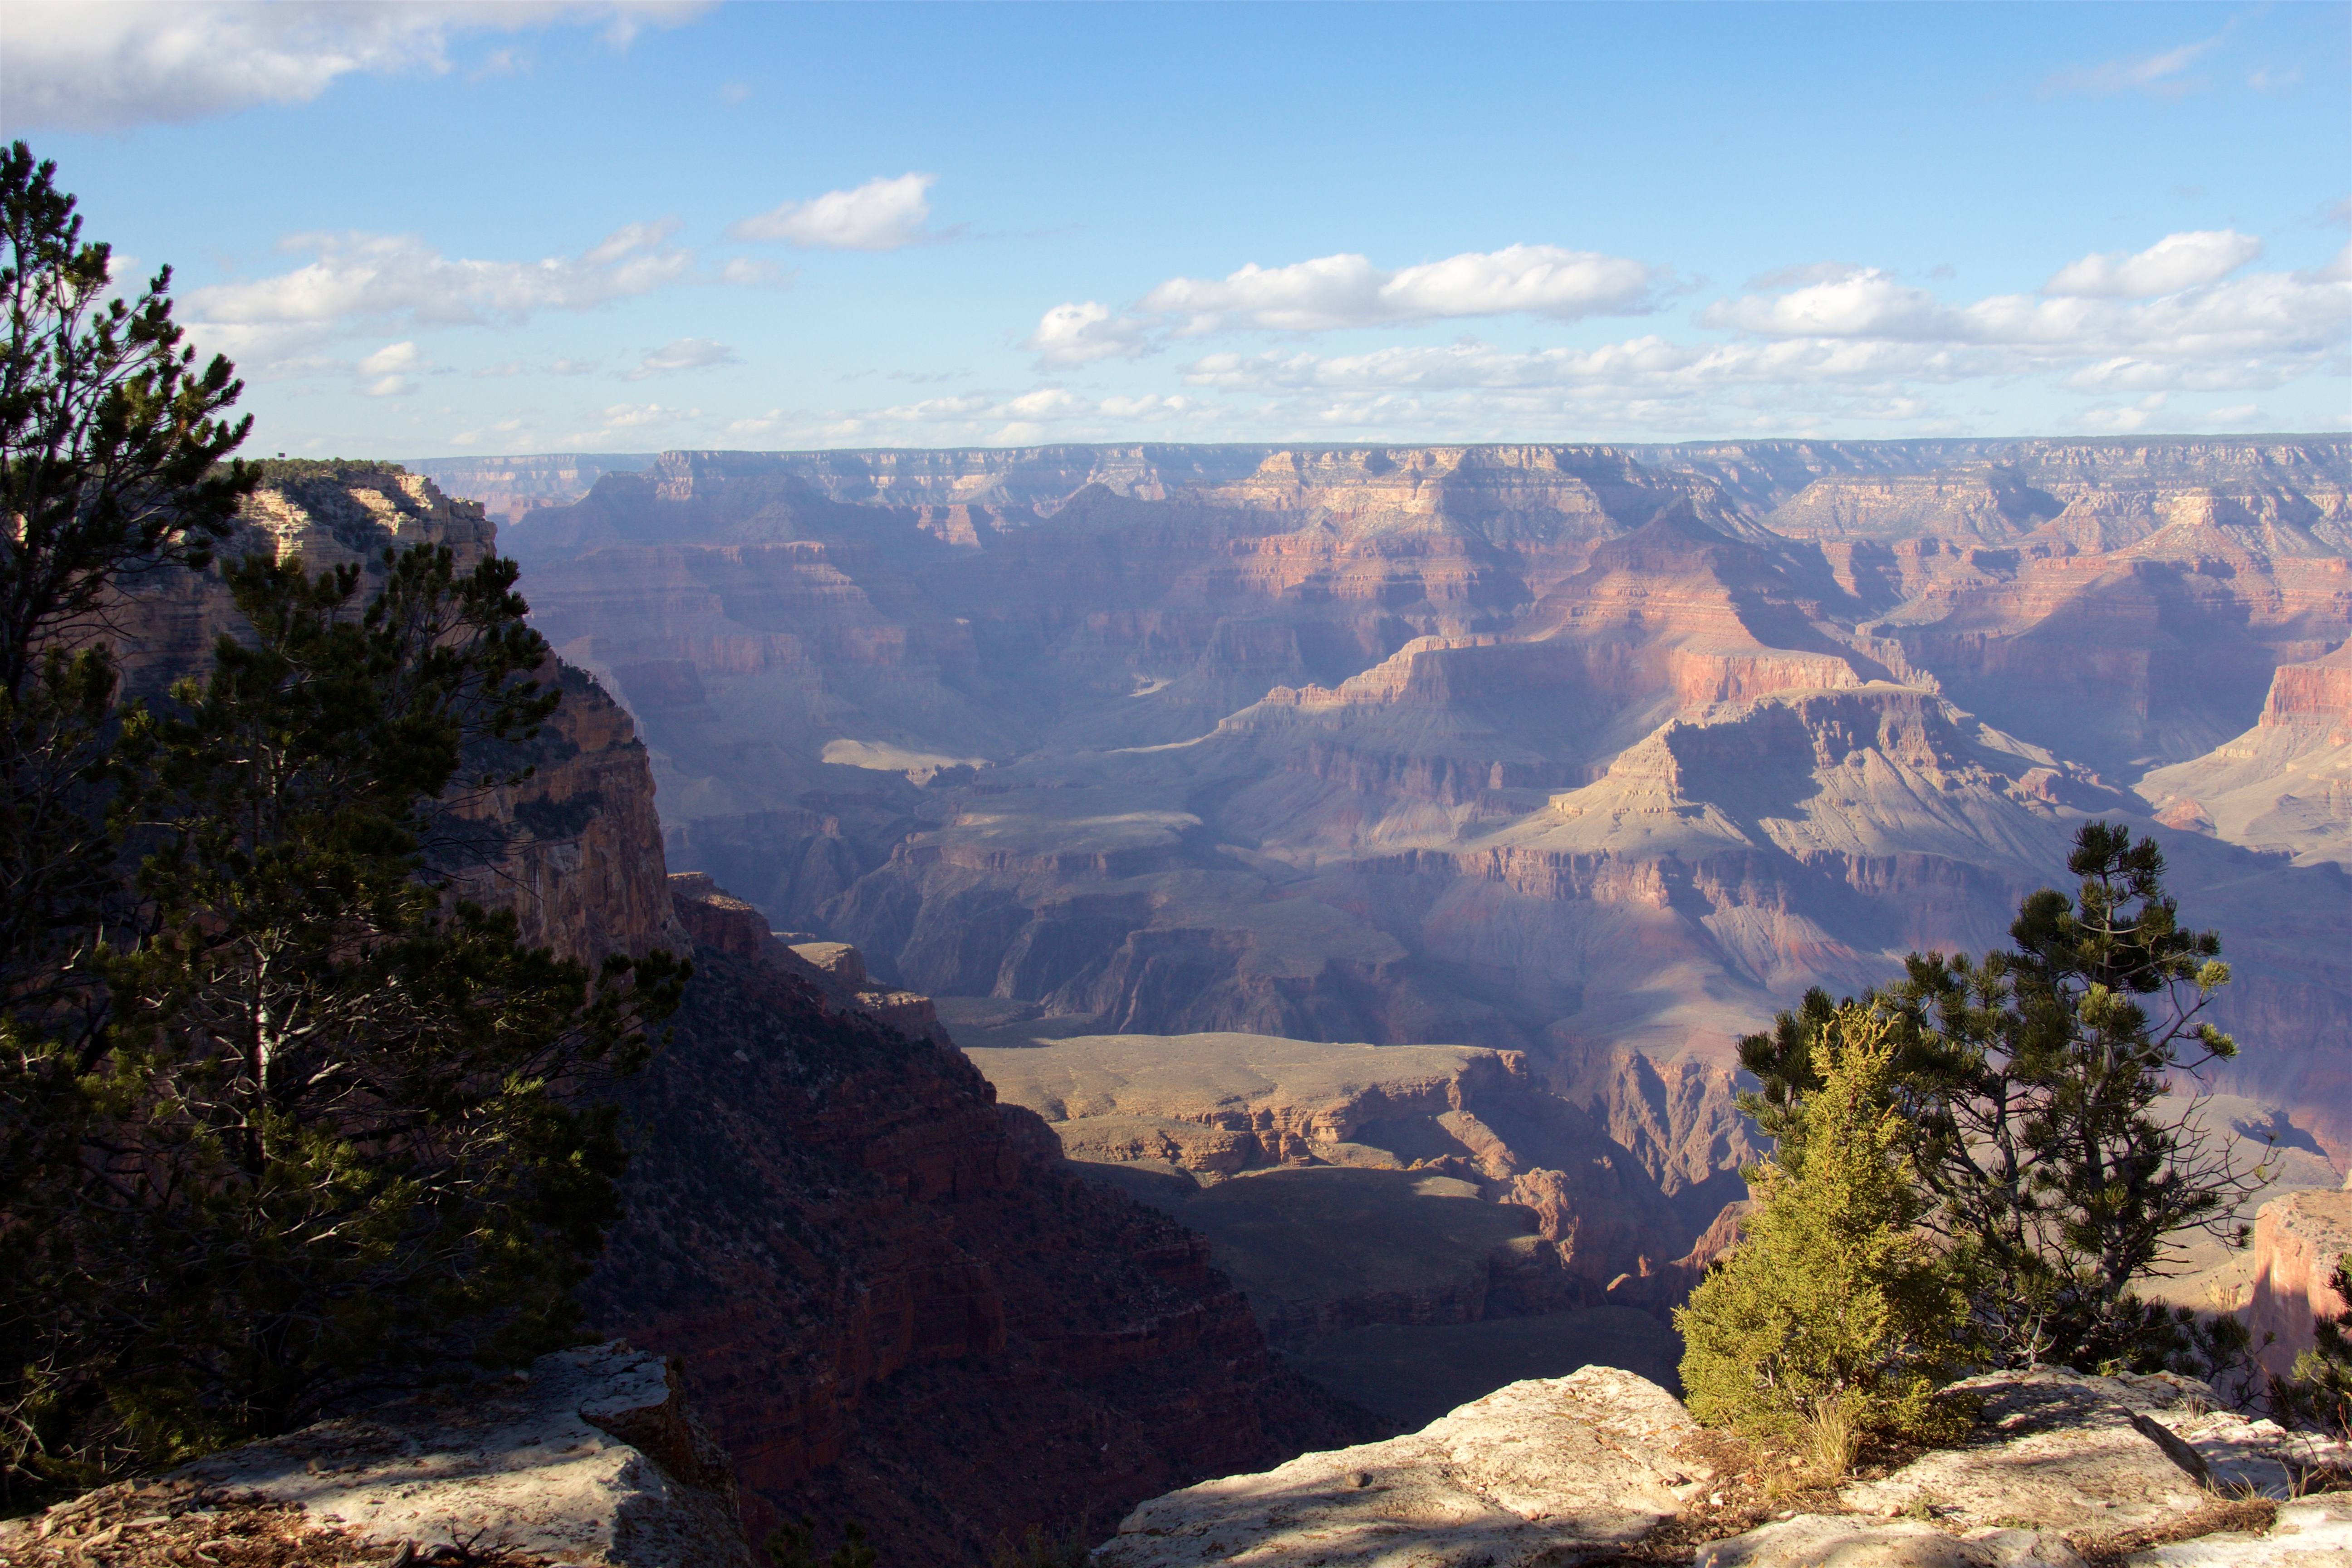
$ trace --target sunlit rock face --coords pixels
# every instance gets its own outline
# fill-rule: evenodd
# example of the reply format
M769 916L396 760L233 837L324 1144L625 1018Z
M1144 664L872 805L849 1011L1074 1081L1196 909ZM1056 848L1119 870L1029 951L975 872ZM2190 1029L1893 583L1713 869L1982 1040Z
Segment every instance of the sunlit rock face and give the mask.
M459 815L498 826L499 853L459 869L458 892L489 907L513 910L525 940L593 966L608 955L687 946L667 888L652 773L631 716L579 669L555 664L540 676L563 691L557 712L510 763L529 774L518 784L481 792L462 805ZM463 573L498 549L496 527L478 502L452 498L422 475L354 463L302 477L274 479L250 497L212 564L200 573L168 567L133 575L109 613L108 628L129 696L153 700L176 680L205 674L216 639L251 636L223 576L223 565L256 555L300 563L310 573L356 565L362 573L355 607L383 581L385 552L446 545Z
M961 452L673 453L509 528L541 628L627 704L652 749L671 865L710 872L785 929L857 944L877 981L941 996L992 997L1109 1033L1244 1032L1313 1039L1454 1043L1524 1052L1533 1076L1595 1114L1699 1234L1753 1152L1733 1105L1732 1042L1816 984L1850 993L1895 973L1906 951L2000 946L2022 893L2058 882L2074 828L2098 816L2158 836L2189 919L2223 931L2238 977L2215 1013L2245 1046L2227 1087L2281 1108L2339 1162L2352 1152L2352 937L2341 659L2352 622L2352 443L2335 439L1759 444L1673 447L1072 447Z

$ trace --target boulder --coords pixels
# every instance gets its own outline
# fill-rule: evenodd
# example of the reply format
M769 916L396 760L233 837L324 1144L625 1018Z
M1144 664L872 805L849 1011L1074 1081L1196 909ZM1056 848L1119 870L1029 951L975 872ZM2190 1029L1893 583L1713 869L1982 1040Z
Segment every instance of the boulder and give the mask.
M2168 1544L2133 1554L2126 1560L2130 1568L2352 1568L2352 1497L2333 1493L2281 1506L2270 1529L2261 1532L2227 1531Z
M292 1505L312 1520L383 1547L495 1546L509 1554L589 1568L751 1568L727 1460L688 1408L675 1372L664 1360L617 1342L541 1357L526 1373L454 1395L413 1400L210 1456L169 1477L256 1502Z
M2204 1502L2205 1465L2193 1447L2151 1416L2147 1384L2179 1392L2171 1382L2090 1377L2062 1368L1989 1373L1955 1384L1954 1392L1980 1397L1983 1405L1969 1443L1958 1448L1932 1452L1884 1479L1851 1484L1839 1494L1842 1504L1856 1512L1893 1516L1918 1510L1964 1526L2126 1529L2164 1524L2195 1512Z
M1698 1428L1678 1402L1656 1385L1621 1369L1588 1366L1567 1377L1516 1382L1403 1437L1301 1457L1269 1471L1207 1481L1146 1502L1121 1521L1118 1534L1092 1555L1097 1568L1179 1568L1245 1560L1254 1568L1410 1562L1416 1568L1502 1568L1575 1561L1575 1552L1628 1546L1673 1516L1714 1472L1703 1465L1677 1460L1677 1450Z
M2084 1568L2084 1559L2057 1532L1980 1527L1959 1536L1914 1520L1879 1523L1849 1516L1803 1514L1700 1547L1694 1560L1695 1568Z

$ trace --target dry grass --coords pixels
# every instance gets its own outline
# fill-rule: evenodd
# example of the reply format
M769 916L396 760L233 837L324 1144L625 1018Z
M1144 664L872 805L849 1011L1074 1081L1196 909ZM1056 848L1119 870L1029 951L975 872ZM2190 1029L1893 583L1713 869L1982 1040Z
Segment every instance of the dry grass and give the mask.
M165 1481L105 1487L37 1515L0 1526L0 1568L391 1568L396 1562L404 1568L534 1568L541 1559L510 1553L479 1542L470 1551L445 1545L425 1552L365 1543L351 1531L311 1523L297 1507L190 1483Z
M1832 1483L1841 1480L1850 1472L1861 1450L1863 1435L1857 1426L1852 1406L1843 1400L1816 1405L1807 1416L1804 1426L1805 1442L1817 1472Z
M2130 1555L2165 1544L2223 1531L2258 1532L2269 1529L2279 1505L2269 1499L2229 1499L2215 1497L2196 1511L2167 1523L2118 1531L2069 1533L2070 1542L2092 1568L2123 1568Z

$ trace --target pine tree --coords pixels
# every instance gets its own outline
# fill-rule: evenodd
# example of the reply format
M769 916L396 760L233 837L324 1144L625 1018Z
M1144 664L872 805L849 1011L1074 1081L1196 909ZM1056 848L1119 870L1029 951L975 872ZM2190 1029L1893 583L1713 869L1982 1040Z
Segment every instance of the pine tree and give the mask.
M1728 1260L1702 1282L1675 1321L1687 1345L1680 1370L1690 1408L1703 1421L1782 1435L1810 1425L1818 1435L1843 1428L1918 1438L1945 1434L1955 1418L1934 1394L1958 1357L1967 1308L1949 1261L1916 1228L1921 1204L1903 1151L1908 1137L1895 1087L1897 1020L1853 1003L1829 1013L1808 1044L1811 1085L1770 1160L1748 1176L1760 1203Z
M2316 1427L2352 1442L2352 1308L2332 1318L2314 1318L2315 1345L2299 1354L2287 1379L2273 1381L2270 1392L2273 1407L2282 1417L2296 1425ZM2338 1256L2329 1283L2338 1298L2352 1303L2352 1252Z
M1910 1129L1904 1150L1930 1201L1921 1222L1977 1262L1972 1335L1993 1361L2160 1369L2191 1350L2178 1321L2133 1289L2170 1268L2188 1235L2239 1232L2237 1205L2263 1176L2200 1126L2194 1098L2183 1105L2175 1090L2235 1054L2235 1043L2201 1016L2230 977L2217 933L2185 929L2163 885L2164 859L2156 844L2104 823L2083 826L2067 864L2081 879L2075 899L2047 888L2027 897L2011 929L2015 948L1982 958L1912 953L1905 978L1869 999L1895 1015L1896 1097ZM1766 1033L1741 1041L1741 1061L1764 1085L1748 1102L1769 1133L1788 1131L1819 1082L1809 1047L1834 1009L1818 991Z
M226 574L256 643L222 638L209 679L182 682L165 710L129 714L118 752L117 831L140 859L134 886L147 918L139 940L108 947L98 963L111 1005L103 1058L84 1078L71 1173L26 1194L11 1218L56 1240L0 1291L11 1330L45 1348L18 1401L17 1464L61 1479L179 1458L243 1436L277 1432L454 1358L506 1365L566 1342L578 1320L572 1295L615 1215L624 1147L614 1110L588 1102L595 1081L643 1061L645 1021L673 1005L681 974L666 961L610 960L600 975L519 943L514 918L449 900L425 854L452 792L512 776L477 765L530 734L556 700L531 679L546 649L524 624L511 563L491 559L461 577L446 546L387 556L385 589L358 614L356 568L319 575L257 556Z

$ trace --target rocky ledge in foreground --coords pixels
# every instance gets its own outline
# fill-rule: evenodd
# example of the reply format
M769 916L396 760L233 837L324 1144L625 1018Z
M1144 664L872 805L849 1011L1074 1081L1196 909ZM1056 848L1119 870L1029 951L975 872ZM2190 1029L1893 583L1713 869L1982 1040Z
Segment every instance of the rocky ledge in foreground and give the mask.
M1206 1482L1142 1503L1092 1557L1096 1568L1339 1568L1347 1564L1440 1568L1563 1568L1584 1563L1689 1561L1705 1568L2078 1568L2092 1561L2149 1568L2352 1568L2352 1491L2305 1493L2352 1479L2352 1447L2216 1410L2210 1389L2185 1377L2092 1377L2060 1369L1988 1374L1961 1385L1983 1403L1969 1441L1835 1492L1791 1479L1770 1496L1811 1504L1811 1512L1756 1504L1758 1457L1721 1434L1704 1431L1666 1391L1620 1369L1589 1366L1568 1377L1515 1383L1404 1437L1301 1457L1272 1470Z
M211 1456L154 1482L113 1485L0 1529L0 1564L74 1563L299 1563L326 1568L354 1564L498 1564L501 1568L751 1568L727 1460L690 1411L669 1363L616 1342L541 1357L530 1368L483 1389L407 1401Z

